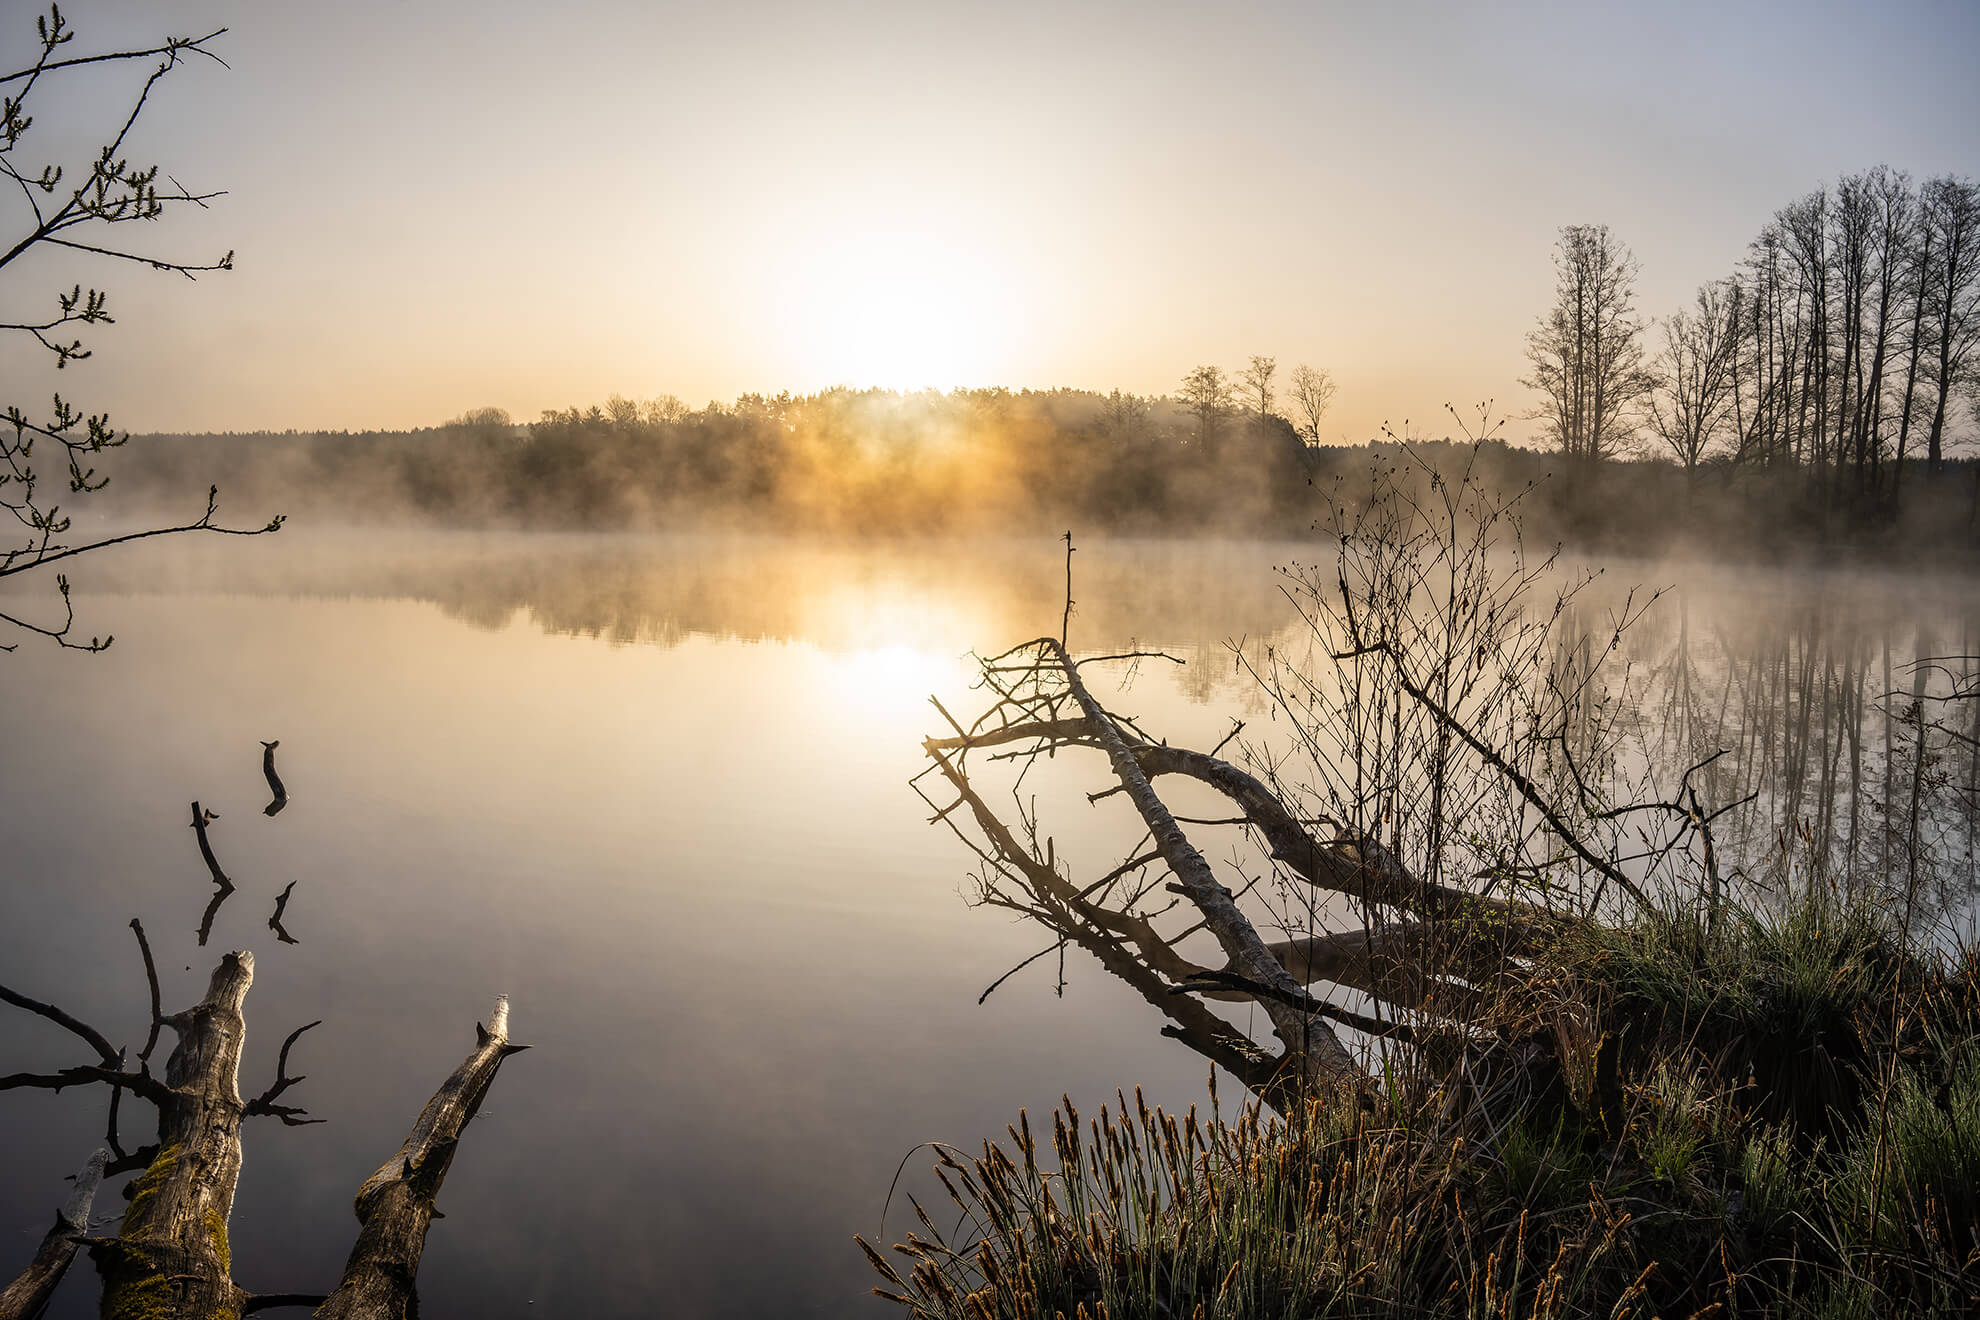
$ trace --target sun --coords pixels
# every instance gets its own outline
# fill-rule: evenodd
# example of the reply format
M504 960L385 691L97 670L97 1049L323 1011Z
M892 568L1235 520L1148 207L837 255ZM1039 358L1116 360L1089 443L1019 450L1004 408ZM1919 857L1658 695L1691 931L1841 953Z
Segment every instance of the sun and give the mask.
M986 246L933 228L869 220L809 234L781 290L779 319L802 377L816 382L902 389L947 388L993 380L1008 361L1020 321L1018 298Z

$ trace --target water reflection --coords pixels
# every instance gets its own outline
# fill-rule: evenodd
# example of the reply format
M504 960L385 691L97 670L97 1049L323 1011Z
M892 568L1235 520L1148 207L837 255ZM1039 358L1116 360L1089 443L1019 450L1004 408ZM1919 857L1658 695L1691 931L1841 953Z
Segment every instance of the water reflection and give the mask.
M278 774L275 765L275 752L279 746L279 741L263 741L263 773L271 791L271 800L263 809L265 815L272 818L288 806L288 797L285 786Z
M1919 920L1975 892L1976 783L1980 783L1980 705L1968 697L1980 675L1979 612L1969 583L1841 573L1814 578L1731 582L1702 570L1650 612L1613 665L1638 753L1653 770L1690 763L1723 748L1729 753L1702 772L1711 801L1747 801L1718 826L1725 847L1755 883L1777 888L1795 866L1815 868L1837 885L1879 888Z
M250 1134L234 1242L238 1276L256 1289L308 1289L334 1281L350 1241L349 1197L432 1090L432 1061L497 990L511 994L539 1066L507 1073L456 1161L420 1282L426 1315L838 1315L859 1308L868 1280L849 1235L874 1229L896 1163L922 1137L967 1143L1063 1092L1095 1105L1123 1083L1176 1110L1201 1097L1203 1060L1163 1037L1145 994L1080 956L1041 958L979 1006L982 989L1040 949L1038 932L963 905L963 861L905 786L937 721L930 691L960 707L972 673L962 656L1057 630L1063 594L1061 547L988 541L881 546L753 540L316 536L287 532L252 545L143 556L76 576L78 607L120 640L93 659L26 651L0 662L19 699L0 709L8 920L0 924L0 964L10 985L72 989L79 1017L143 1033L143 971L116 938L134 913L156 932L168 996L180 996L211 964L187 928L213 877L184 844L187 783L222 816L219 846L244 901L212 910L211 947L255 947L262 966L249 1006L250 1075L267 1076L287 1024L324 1019L296 1048L299 1097L327 1126ZM1605 581L1678 583L1602 671L1630 716L1638 772L1657 775L1702 747L1734 747L1711 771L1717 801L1766 788L1734 834L1757 849L1796 812L1817 840L1860 865L1918 856L1972 865L1953 804L1975 703L1946 702L1971 665L1914 666L1924 655L1972 654L1979 610L1967 581L1716 573L1667 565L1616 565ZM1301 636L1271 567L1327 548L1128 542L1081 545L1075 647L1162 646L1192 663L1146 668L1108 702L1183 746L1214 746L1240 714L1262 735L1278 729L1223 642L1297 650ZM10 1097L0 1132L0 1226L21 1243L45 1229L51 1194L101 1137L101 1103L70 1095ZM1106 814L1048 763L1027 787L1072 805L1056 854L1096 875L1121 857ZM32 1067L68 1062L33 1025L0 1014L0 1059ZM278 728L292 800L242 753ZM288 802L278 830L233 824L264 810L265 790ZM61 1316L94 1309L72 1288Z

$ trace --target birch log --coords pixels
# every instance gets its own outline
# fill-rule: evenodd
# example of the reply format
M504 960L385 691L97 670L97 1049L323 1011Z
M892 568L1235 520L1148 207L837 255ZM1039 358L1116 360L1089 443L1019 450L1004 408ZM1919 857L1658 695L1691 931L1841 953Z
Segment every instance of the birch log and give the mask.
M1222 947L1232 967L1249 980L1271 987L1296 1002L1304 990L1273 956L1156 793L1115 722L1089 694L1065 648L1054 638L1040 642L1064 673L1070 690L1089 722L1117 778L1151 834L1154 844ZM1287 1003L1270 999L1260 1002L1292 1059L1299 1061L1308 1080L1337 1082L1362 1077L1359 1067L1329 1025L1317 1015Z

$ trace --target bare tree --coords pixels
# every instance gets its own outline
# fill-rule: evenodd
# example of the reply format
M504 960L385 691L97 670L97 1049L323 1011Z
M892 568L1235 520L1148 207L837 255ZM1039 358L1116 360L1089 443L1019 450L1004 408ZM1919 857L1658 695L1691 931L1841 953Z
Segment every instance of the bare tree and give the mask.
M1295 428L1308 445L1317 445L1320 441L1320 424L1328 410L1337 388L1328 371L1301 364L1294 369L1291 378L1293 404L1296 413Z
M1734 299L1724 282L1715 282L1699 288L1693 309L1678 311L1663 323L1663 346L1653 366L1659 384L1647 397L1647 417L1652 432L1684 467L1688 477L1695 476L1698 465L1720 441L1732 409L1738 333Z
M125 240L126 226L158 220L187 206L203 208L219 193L186 189L159 166L133 160L126 143L161 82L197 57L222 63L212 47L225 28L197 37L173 37L143 49L79 55L70 53L75 34L55 5L36 19L36 48L31 57L8 73L9 60L0 60L0 171L12 209L0 219L0 271L33 255L100 263L126 262L190 278L233 267L232 251L212 261L176 256ZM35 451L53 457L70 497L78 500L102 488L108 479L97 470L104 453L129 439L102 414L88 414L58 392L45 412L8 403L0 414L0 505L16 524L12 536L0 536L0 579L45 570L105 546L180 532L252 534L277 530L281 517L253 530L219 526L217 488L209 491L205 510L189 522L85 540L71 540L72 519L50 492ZM75 70L104 64L150 66L150 73L121 106L98 149L85 158L26 160L42 101L65 99L57 87ZM66 291L56 290L46 313L0 312L0 329L38 344L63 369L92 357L78 332L112 322L106 293L77 283ZM39 621L0 611L0 624L80 649L101 650L111 638L71 641L74 619L65 572L56 576L62 616Z
M1233 406L1233 387L1221 368L1211 365L1203 365L1195 368L1185 376L1178 396L1197 421L1196 442L1207 451L1213 447L1223 421Z
M1899 346L1896 331L1901 320L1910 245L1917 229L1917 198L1908 175L1881 165L1860 177L1872 218L1870 241L1874 302L1862 331L1868 342L1858 356L1859 368L1867 355L1868 368L1861 371L1860 400L1852 441L1859 490L1869 494L1882 487L1884 411L1891 369Z
M1927 271L1928 288L1926 316L1929 320L1926 368L1934 399L1927 439L1927 466L1935 473L1944 469L1943 444L1949 408L1967 360L1980 338L1980 186L1968 179L1944 176L1930 180L1923 189L1924 220L1939 254Z
M1634 309L1634 283L1638 266L1626 247L1603 225L1572 225L1561 229L1554 260L1557 279L1556 300L1527 338L1527 357L1533 371L1521 383L1544 394L1545 402L1533 415L1544 422L1546 435L1570 457L1593 464L1619 452L1631 437L1631 413L1652 382L1643 367L1642 324Z
M1271 414L1274 400L1272 381L1276 371L1276 358L1252 354L1249 360L1249 365L1240 375L1239 382L1244 388L1248 401L1255 403L1255 414L1261 418Z

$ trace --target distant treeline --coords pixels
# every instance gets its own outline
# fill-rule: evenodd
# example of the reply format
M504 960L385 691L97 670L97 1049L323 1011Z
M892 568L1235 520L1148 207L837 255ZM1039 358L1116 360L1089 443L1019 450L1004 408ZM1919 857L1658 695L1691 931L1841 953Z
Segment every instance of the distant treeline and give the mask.
M1354 504L1371 468L1402 442L1391 438L1361 446L1311 445L1278 414L1112 392L974 390L910 393L840 389L807 396L751 396L693 411L671 399L545 412L537 422L518 425L498 409L482 409L439 427L393 432L141 436L120 454L109 496L126 508L194 497L217 479L227 508L241 516L563 530L631 530L719 525L746 529L895 534L1065 528L1133 534L1273 536L1300 533L1326 521L1335 502ZM1508 491L1534 486L1526 498L1528 535L1598 549L1661 553L1692 540L1757 554L1835 545L1940 552L1975 545L1979 470L1959 459L1907 481L1904 501L1838 509L1826 466L1707 459L1693 472L1650 458L1588 463L1504 443L1411 439L1410 446L1439 466L1474 461L1488 482Z
M1827 485L1826 504L1856 528L1894 521L1917 469L1939 476L1955 441L1972 434L1959 423L1980 406L1980 184L1945 175L1921 183L1883 166L1844 177L1779 209L1753 240L1738 270L1699 289L1691 306L1659 321L1661 348L1649 349L1634 304L1635 258L1605 224L1564 227L1556 251L1557 298L1528 339L1529 387L1542 394L1542 435L1565 452L1590 463L1648 448L1692 471L1702 466L1799 470L1805 483Z

